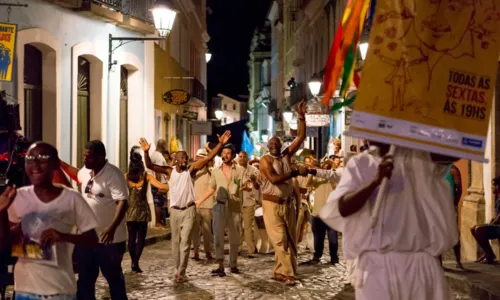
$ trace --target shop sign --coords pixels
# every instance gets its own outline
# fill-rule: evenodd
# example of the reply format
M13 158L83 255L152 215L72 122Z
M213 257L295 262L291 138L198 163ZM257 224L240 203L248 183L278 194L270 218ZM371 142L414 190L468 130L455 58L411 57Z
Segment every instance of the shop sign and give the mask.
M186 111L184 111L182 117L182 118L190 120L197 120L198 118L198 112Z
M13 66L15 49L17 30L17 25L8 23L0 23L0 81L12 81Z
M330 115L328 114L306 114L305 117L307 126L312 127L322 127L329 126L330 122Z
M186 103L191 99L191 95L186 91L181 89L176 89L168 91L163 95L163 99L166 103L174 105L182 105Z
M212 135L212 123L210 122L196 121L192 121L191 124L191 135Z

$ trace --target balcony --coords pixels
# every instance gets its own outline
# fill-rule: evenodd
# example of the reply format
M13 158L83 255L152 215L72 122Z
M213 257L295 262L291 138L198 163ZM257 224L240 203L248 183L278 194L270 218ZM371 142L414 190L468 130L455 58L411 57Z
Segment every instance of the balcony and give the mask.
M153 17L150 10L155 0L44 0L47 2L53 3L66 8L71 9L85 16L105 22L114 24L142 34L154 34L155 32Z
M190 86L191 88L190 94L191 92L192 97L194 97L198 99L204 103L207 104L206 97L206 90L202 83L196 78L192 79Z

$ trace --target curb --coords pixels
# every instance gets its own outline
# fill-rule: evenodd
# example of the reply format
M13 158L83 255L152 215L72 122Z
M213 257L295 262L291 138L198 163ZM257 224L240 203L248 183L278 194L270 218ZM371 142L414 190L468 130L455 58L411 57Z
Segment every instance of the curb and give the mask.
M471 297L471 299L497 300L500 300L500 295L488 290L486 287L481 286L481 282L477 282L471 281L462 275L455 274L451 272L445 272L446 278L449 284L452 289L460 292Z
M165 234L157 235L149 237L147 237L145 242L145 246L149 246L171 239L171 232L166 232Z

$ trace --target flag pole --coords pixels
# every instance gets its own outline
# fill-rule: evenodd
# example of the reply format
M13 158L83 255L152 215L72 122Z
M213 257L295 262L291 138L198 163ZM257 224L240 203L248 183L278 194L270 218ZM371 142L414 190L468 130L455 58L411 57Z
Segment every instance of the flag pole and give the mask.
M379 191L376 199L374 208L371 215L371 228L374 228L377 224L380 211L381 203L385 197L387 193L388 181L389 179L386 177L384 177L381 183ZM391 145L387 155L392 156L394 155L396 150L396 146L395 145Z

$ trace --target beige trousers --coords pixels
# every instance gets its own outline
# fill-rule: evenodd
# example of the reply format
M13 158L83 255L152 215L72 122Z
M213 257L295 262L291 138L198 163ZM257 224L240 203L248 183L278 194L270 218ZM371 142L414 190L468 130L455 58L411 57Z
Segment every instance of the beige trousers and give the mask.
M243 207L242 214L243 231L244 235L241 239L240 245L242 245L243 237L248 249L248 254L253 256L255 253L256 243L255 232L254 227L255 229L255 206L249 206L247 207Z
M241 212L231 212L224 204L216 203L213 209L213 226L215 238L215 253L217 261L224 261L224 238L225 228L227 224L228 229L230 248L230 267L233 268L237 267L237 261L240 239L240 234Z
M170 222L172 234L172 249L176 270L176 274L183 276L185 276L189 255L191 240L191 236L196 216L195 206L192 206L183 211L181 210L171 209Z
M211 208L198 208L197 211L195 223L193 229L192 236L192 240L194 251L194 253L198 253L201 240L201 235L203 235L203 243L205 255L211 253L212 247L212 241L213 237L212 232L212 221L213 217Z
M266 230L275 252L275 263L274 272L286 276L293 277L296 275L297 265L296 232L297 234L296 223L296 216L295 203L293 199L292 199L283 204L278 204L268 201L263 201L263 211Z

